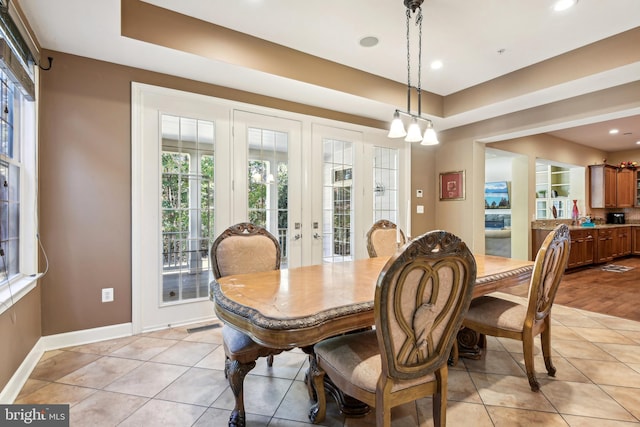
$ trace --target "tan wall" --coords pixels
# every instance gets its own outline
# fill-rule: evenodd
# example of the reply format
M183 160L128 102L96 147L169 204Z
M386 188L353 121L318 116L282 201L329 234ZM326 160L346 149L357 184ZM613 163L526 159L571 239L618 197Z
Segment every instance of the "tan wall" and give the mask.
M0 391L4 388L41 336L41 323L40 310L41 296L40 287L36 287L6 311L0 315L0 333L3 343L0 348Z
M42 279L42 334L48 335L123 323L131 322L131 126L130 89L132 81L176 89L373 127L387 126L378 121L160 74L55 52L44 52L55 59L52 69L41 74L40 149L40 184L41 238L45 244L50 263L49 273ZM115 302L101 303L101 288L114 287Z
M434 172L435 168L435 149L433 148L416 146L412 147L411 158L411 169L412 173L410 194L412 211L411 218L412 230L412 237L416 237L435 228L435 201L437 197ZM424 206L424 214L416 214L416 208L419 205ZM417 190L423 190L423 197L419 199L416 195Z

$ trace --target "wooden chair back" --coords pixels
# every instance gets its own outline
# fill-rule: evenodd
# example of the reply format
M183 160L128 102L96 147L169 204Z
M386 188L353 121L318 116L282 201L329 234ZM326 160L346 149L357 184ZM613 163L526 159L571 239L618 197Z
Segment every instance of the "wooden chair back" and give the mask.
M452 234L444 231L431 231L408 244L401 253L396 254L387 264L379 276L375 294L375 321L382 362L381 385L388 381L418 380L446 364L472 297L472 292L476 277L476 265L474 257L464 242Z
M390 256L396 253L399 247L403 246L407 242L403 232L397 228L397 225L390 221L385 219L375 222L373 225L367 232L367 248L369 257L386 256ZM398 236L400 241L398 243Z
M213 275L217 278L237 274L259 272L279 269L281 260L280 246L278 240L264 228L248 222L242 222L228 228L216 238L211 247L210 258Z
M570 243L570 232L568 226L560 223L552 232L547 235L536 256L529 289L527 313L525 321L525 329L531 328L536 324L543 321L549 315L560 283L568 262Z

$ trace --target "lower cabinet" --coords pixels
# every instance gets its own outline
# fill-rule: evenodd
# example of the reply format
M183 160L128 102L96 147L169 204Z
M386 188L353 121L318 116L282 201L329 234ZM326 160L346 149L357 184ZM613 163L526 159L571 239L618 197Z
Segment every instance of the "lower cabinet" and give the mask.
M636 255L640 255L640 227L632 227L632 254Z
M570 232L571 242L569 258L567 268L573 268L593 264L595 256L596 230L588 230L573 230Z
M616 236L615 240L614 257L620 257L630 255L632 252L632 240L631 227L618 227L614 229Z
M631 255L640 255L640 227L623 227L600 228L590 229L590 228L570 230L571 244L567 268L570 269L595 264L611 262L615 258ZM532 234L532 257L535 257L545 238L549 234L550 230L533 229Z
M614 239L615 229L612 228L608 229L600 229L596 231L598 231L597 246L596 263L605 263L613 260L615 248L614 243Z

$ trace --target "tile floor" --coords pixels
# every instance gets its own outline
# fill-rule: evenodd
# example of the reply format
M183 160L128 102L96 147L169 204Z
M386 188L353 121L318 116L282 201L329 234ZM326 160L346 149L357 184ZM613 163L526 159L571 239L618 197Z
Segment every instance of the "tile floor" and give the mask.
M538 345L536 367L541 385L541 393L531 393L525 376L521 346L515 341L490 338L487 356L481 361L463 360L449 372L447 424L451 426L527 426L531 425L584 427L593 426L640 426L640 323L556 305L553 312L552 346L557 373L555 378L547 377ZM226 426L234 398L223 373L224 356L219 328L190 333L184 327L47 352L34 370L15 403L70 403L71 426ZM271 369L262 359L245 380L245 397L248 426L309 426L307 415L310 405L303 379L307 364L306 357L299 349L277 355ZM393 426L431 426L431 398L397 408L393 413ZM372 413L362 418L346 418L338 413L335 404L331 401L324 425L352 427L376 425Z

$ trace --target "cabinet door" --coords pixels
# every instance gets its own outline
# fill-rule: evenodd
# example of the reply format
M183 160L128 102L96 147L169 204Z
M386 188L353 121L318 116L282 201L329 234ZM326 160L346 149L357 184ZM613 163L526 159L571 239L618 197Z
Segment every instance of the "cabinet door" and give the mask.
M616 207L617 168L612 165L593 165L589 166L589 171L590 203L591 208L607 208Z
M585 243L582 231L576 231L570 231L571 241L568 263L567 264L567 268L572 268L581 266L584 262L585 254L584 255L585 247Z
M620 227L615 230L616 236L616 243L617 243L614 256L619 256L617 257L626 256L631 254L631 227Z
M634 206L636 179L636 175L635 171L625 168L617 171L616 178L617 207L630 207Z
M634 188L633 192L635 196L635 205L636 207L640 207L640 170L636 170L635 172L634 170Z
M631 228L632 232L632 253L635 255L640 255L640 227L633 227Z
M607 167L604 169L605 181L605 207L617 207L617 169L613 167Z
M613 258L614 249L613 246L614 243L612 234L613 230L606 230L602 229L598 230L597 253L596 262L601 263L611 261Z
M591 230L585 231L584 244L584 261L583 265L589 265L595 263L596 249L596 232Z

